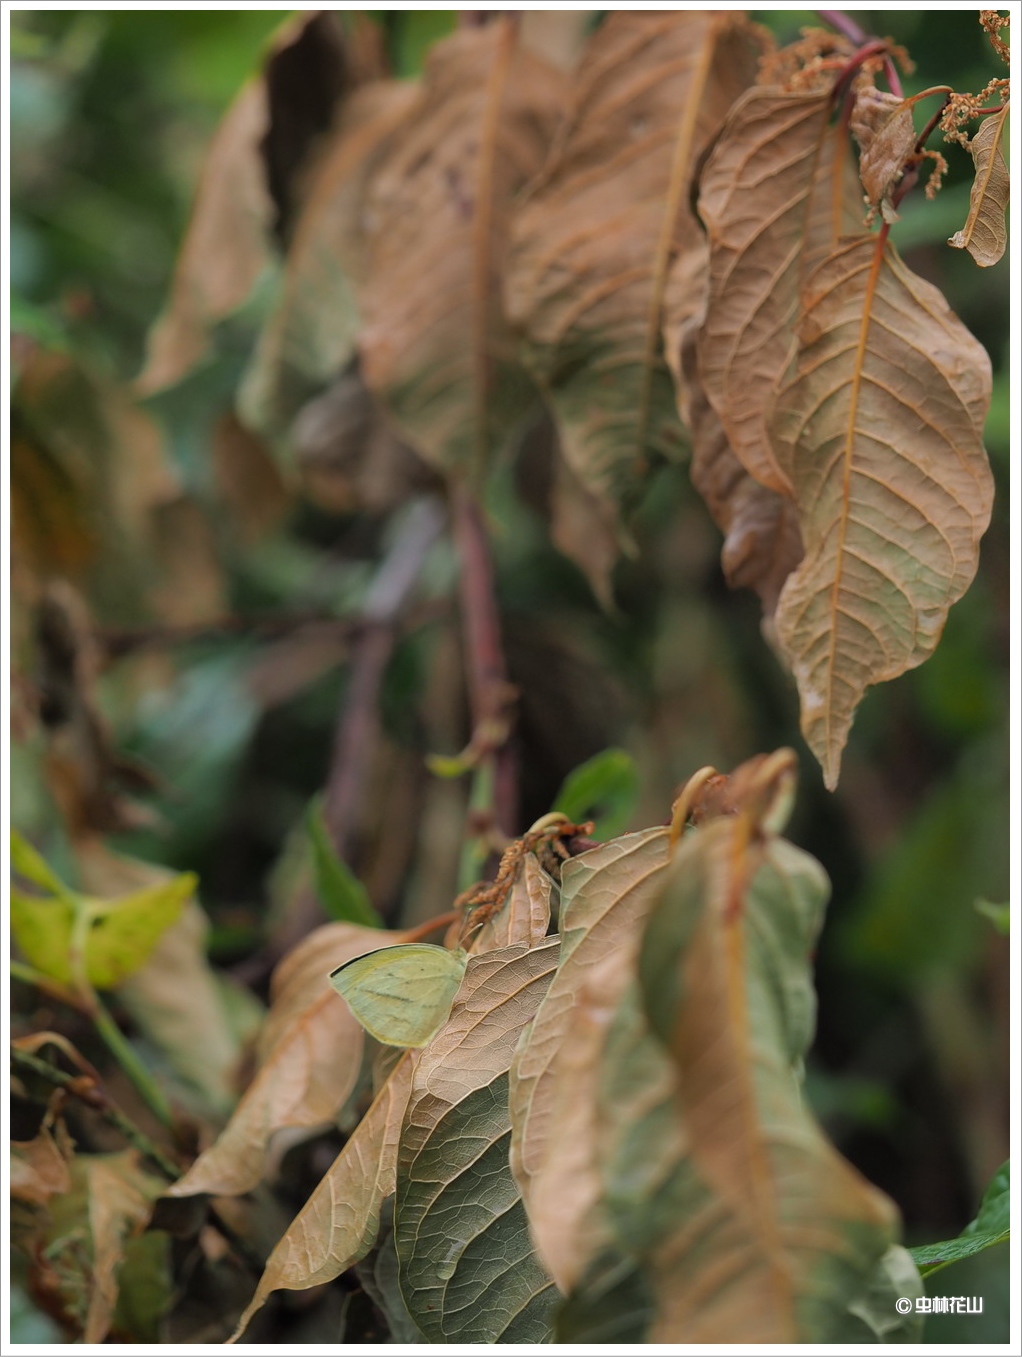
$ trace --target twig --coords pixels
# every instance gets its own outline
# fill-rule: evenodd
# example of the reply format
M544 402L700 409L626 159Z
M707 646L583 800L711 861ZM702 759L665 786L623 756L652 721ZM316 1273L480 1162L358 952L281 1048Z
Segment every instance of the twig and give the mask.
M70 1075L49 1063L12 1045L10 1051L12 1061L73 1096L95 1111L144 1156L149 1159L170 1182L176 1182L182 1175L182 1169L114 1103L97 1079L89 1074ZM210 1221L237 1255L259 1276L266 1263L233 1228L210 1201L207 1208Z
M839 10L816 10L818 17L823 21L858 45L862 45L868 41L868 36L849 15Z
M507 677L501 638L488 537L478 503L466 484L454 485L451 495L454 537L460 563L459 592L466 656L466 667L473 723L472 745L483 760L492 759L494 766L493 791L493 811L498 829L511 837L515 827L517 783L513 752L508 744L511 722L509 709L513 691Z
M324 801L324 820L338 856L347 861L351 853L361 802L379 732L378 697L381 681L398 634L398 623L416 587L426 556L442 530L446 517L442 501L431 495L415 500L401 524L401 531L371 583L360 617L361 629L353 653L346 697L336 730ZM247 983L256 984L292 946L324 919L322 906L311 886L306 886L295 898L283 922L263 950L234 969L235 976Z
M116 1106L94 1078L86 1074L70 1075L45 1061L12 1045L10 1052L12 1061L71 1094L95 1110L131 1144L154 1163L170 1181L176 1181L181 1175L181 1168Z

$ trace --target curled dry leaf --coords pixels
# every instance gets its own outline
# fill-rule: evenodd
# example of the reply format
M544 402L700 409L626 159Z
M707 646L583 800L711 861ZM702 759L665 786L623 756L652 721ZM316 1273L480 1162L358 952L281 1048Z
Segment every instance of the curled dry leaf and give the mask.
M992 389L987 353L955 316L938 290L909 271L881 233L846 239L808 279L797 365L778 397L771 428L777 459L793 482L805 557L784 586L776 616L778 638L799 682L804 736L823 766L827 787L836 786L842 751L858 702L867 686L896 676L924 661L935 648L951 604L963 595L977 569L979 540L989 521L994 487L981 435Z
M524 858L513 885L502 907L493 917L486 921L473 940L470 949L472 953L479 954L521 943L531 947L542 943L550 924L553 882L540 865L534 853L527 853Z
M638 944L639 927L656 894L668 861L668 830L652 829L614 839L563 865L561 891L562 952L558 970L512 1066L510 1086L511 1128L510 1164L532 1220L537 1249L559 1285L567 1289L585 1260L578 1256L579 1235L572 1234L576 1248L565 1248L565 1228L555 1220L549 1240L542 1227L546 1219L537 1185L556 1138L558 1085L556 1060L561 1046L576 1021L576 1004L585 981L609 954L617 960L614 975L600 974L606 987L606 1002L612 1003L618 988L612 981L627 978L629 962ZM577 1184L584 1190L572 1200L563 1202L564 1210L582 1220L593 1205L582 1178ZM595 1230L583 1246L595 1251L599 1243Z
M501 293L509 213L514 197L539 169L561 111L563 77L515 41L514 24L505 18L485 27L464 28L434 46L426 63L421 91L393 134L388 156L373 176L362 205L368 251L357 291L364 327L360 342L363 375L414 448L440 469L482 472L488 450L502 444L519 419L531 388L504 320Z
M10 1140L10 1192L12 1197L36 1205L45 1205L52 1196L67 1192L71 1186L70 1164L73 1157L74 1146L53 1100L36 1135L29 1141Z
M169 1190L168 1195L184 1196L202 1192L233 1196L254 1188L263 1175L271 1137L282 1128L316 1128L333 1119L354 1087L362 1063L363 1029L329 983L329 971L351 958L402 941L403 935L349 924L327 924L307 936L276 968L271 987L271 1006L260 1040L258 1071L219 1138Z
M271 259L269 236L273 207L257 147L267 130L268 114L264 85L254 78L242 89L219 126L209 148L187 232L177 260L171 293L166 308L149 335L145 367L137 379L138 394L147 395L178 383L208 354L213 326L240 308Z
M302 1290L331 1280L367 1254L379 1233L382 1204L394 1191L399 1140L417 1054L403 1055L336 1160L271 1254L252 1300L241 1317L230 1342L235 1342L275 1288Z
M758 45L743 18L709 11L655 13L611 12L590 41L572 85L570 116L544 171L517 218L506 290L509 314L524 336L526 358L551 400L566 458L582 482L614 512L632 501L651 453L676 454L681 433L660 340L661 309L669 264L697 230L687 200L693 168L733 100L753 79Z
M341 375L355 354L359 329L354 280L362 276L365 220L362 201L369 179L390 146L392 134L417 96L416 84L379 81L354 94L345 104L294 228L275 303L265 323L239 391L239 410L246 424L267 435L283 435L300 407Z
M709 289L706 318L698 342L698 374L736 456L753 478L778 492L791 495L790 478L773 453L766 422L777 385L793 360L800 295L810 269L845 233L860 228L862 215L861 192L846 142L830 126L831 92L790 93L773 86L749 90L733 107L701 175L698 208L706 227L710 248Z
M850 126L860 147L859 175L868 200L872 206L882 208L886 219L896 219L897 214L889 203L889 193L900 179L906 163L915 150L916 135L910 104L898 95L865 84L857 93L850 117Z
M332 120L334 105L363 78L374 73L347 62L332 16L307 12L288 19L275 34L263 74L247 82L229 109L209 146L166 308L149 335L147 361L135 385L146 396L182 381L208 354L214 327L240 308L273 260L272 234L284 231L303 190L299 181L318 139Z
M685 1153L659 1193L645 1250L656 1294L656 1314L648 1341L686 1343L828 1341L845 1321L849 1293L866 1286L890 1244L896 1216L893 1206L848 1165L826 1140L801 1097L796 1073L814 1031L815 999L808 963L819 930L829 883L816 862L784 841L754 833L742 816L714 821L685 837L645 932L639 966L642 1003L653 1031L670 1054L676 1071L678 1104L687 1139Z
M417 1061L400 1147L394 1223L402 1290L410 1315L429 1342L548 1342L556 1291L532 1249L525 1209L507 1161L509 1140L508 1071L520 1034L533 1018L557 964L560 939L552 938L534 947L521 943L470 958L464 982L448 1023Z
M722 570L730 588L751 587L761 595L765 627L770 627L780 589L803 555L794 506L790 499L753 478L736 457L718 414L708 399L697 370L697 346L705 319L708 284L708 247L700 242L680 256L671 275L665 309L665 347L675 378L679 409L692 441L691 479L725 537L721 555Z
M1000 113L984 119L975 135L967 144L975 165L975 176L970 197L970 210L964 227L947 241L955 248L966 248L980 267L992 266L1002 257L1007 243L1005 215L1008 203L1010 185L1008 169L1003 157L1001 143L1009 118L1010 103L1006 102Z

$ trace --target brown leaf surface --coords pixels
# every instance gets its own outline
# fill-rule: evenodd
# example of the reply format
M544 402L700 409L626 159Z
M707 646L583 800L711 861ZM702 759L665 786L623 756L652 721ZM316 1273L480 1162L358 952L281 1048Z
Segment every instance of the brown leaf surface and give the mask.
M651 452L675 454L681 435L660 339L661 307L669 264L697 230L688 205L688 189L695 163L735 97L752 80L757 46L741 17L706 11L649 13L612 11L591 39L571 88L571 114L541 177L516 220L506 291L510 316L525 338L527 359L551 400L566 458L578 477L613 511L632 499Z
M362 1063L363 1029L329 983L329 972L348 959L403 940L401 934L335 922L315 930L285 957L274 973L271 988L271 1007L259 1040L259 1070L220 1137L169 1190L168 1195L185 1196L203 1192L232 1196L252 1189L262 1178L272 1135L285 1127L314 1128L334 1118L353 1088Z
M10 1192L12 1197L38 1205L44 1205L53 1195L68 1192L71 1183L70 1164L73 1157L74 1145L52 1103L35 1137L29 1141L11 1140L10 1145Z
M850 126L860 147L859 174L869 202L878 208L901 176L904 167L915 148L916 136L910 104L896 94L867 85L858 91L851 113Z
M818 933L827 886L819 864L786 843L765 840L741 817L713 821L684 840L645 937L640 967L646 1010L675 1063L679 1101L694 1178L674 1180L688 1208L655 1245L651 1259L658 1302L651 1342L790 1342L823 1336L841 1314L854 1283L863 1284L889 1244L897 1215L891 1203L843 1160L805 1109L794 1070L812 1036L814 1006L806 959Z
M617 961L612 975L603 975L607 1002L613 1004L618 982L624 984L638 943L642 922L652 903L668 861L668 830L652 829L614 839L566 863L562 870L562 955L560 965L527 1036L517 1053L511 1070L510 1101L512 1119L511 1166L531 1217L538 1204L537 1180L555 1138L558 1087L556 1061L559 1049L574 1021L576 1002L587 979L610 953ZM562 1256L556 1235L549 1243L536 1232L537 1248L558 1284L564 1286L578 1260Z
M279 1288L300 1290L332 1280L367 1253L376 1240L383 1200L394 1192L399 1140L418 1052L405 1052L332 1166L271 1254L252 1301L243 1313L231 1341L236 1341L272 1292Z
M149 337L146 363L135 385L146 396L179 382L209 353L213 327L241 307L264 270L273 263L272 235L286 236L292 214L305 192L304 180L341 101L362 81L378 74L378 66L364 41L343 43L333 14L307 11L287 18L274 35L262 74L248 81L225 114L208 148L185 237L178 256L170 297Z
M846 239L809 279L796 369L779 395L771 429L777 456L794 484L805 558L783 589L776 618L779 640L794 670L801 698L803 734L823 766L827 787L836 785L841 753L859 700L867 686L894 677L922 662L935 648L951 604L963 595L977 568L979 540L989 520L994 486L981 436L992 389L987 353L953 314L939 290L910 272L881 234Z
M721 556L722 570L730 588L751 587L761 595L765 627L771 628L778 595L787 577L803 556L793 501L752 478L734 454L726 432L699 379L697 349L705 317L708 288L708 247L701 241L680 256L671 275L665 309L665 349L675 377L679 408L692 442L691 479L725 536Z
M240 307L271 260L269 235L274 210L258 148L269 124L265 87L255 78L242 89L225 116L209 146L189 225L177 261L168 304L149 336L145 366L137 380L138 393L146 396L179 382L208 354L213 326Z
M368 220L363 210L363 199L369 179L390 146L393 133L418 95L415 83L379 81L354 94L345 106L296 222L274 307L265 323L239 391L239 408L247 425L267 434L282 434L302 405L342 373L355 353L360 325L355 295L356 281L364 276L365 228Z
M735 105L701 175L698 209L707 230L711 250L707 318L699 339L698 369L704 388L722 423L735 455L754 479L781 493L792 493L788 477L773 453L765 423L776 388L793 359L800 292L811 267L844 233L858 229L862 218L861 191L845 142L829 127L830 93L787 93L774 86L750 89Z
M367 226L368 253L357 296L365 325L360 342L363 375L416 450L441 469L482 470L488 450L501 444L520 416L529 385L503 317L501 291L509 209L515 196L539 168L561 111L564 78L515 41L514 24L504 19L484 27L465 28L436 44L427 59L421 92L394 134L389 155L373 177L362 208Z
M541 942L546 936L550 921L553 882L540 865L534 853L527 853L507 899L499 912L485 923L472 942L471 952L478 954L521 943L531 947Z
M1010 189L1009 173L1001 149L1002 138L1009 121L1010 103L1006 102L1001 112L985 119L967 145L975 165L975 176L970 197L970 210L964 227L947 241L954 248L966 248L980 267L990 267L1002 257L1007 243L1007 231L1005 219Z

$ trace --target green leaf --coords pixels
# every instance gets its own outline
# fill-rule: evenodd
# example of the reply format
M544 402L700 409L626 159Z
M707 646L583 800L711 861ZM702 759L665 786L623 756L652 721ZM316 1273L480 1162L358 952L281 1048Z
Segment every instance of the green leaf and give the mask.
M905 1315L898 1312L895 1304L901 1297L914 1302L924 1292L919 1272L908 1251L899 1245L892 1245L880 1261L862 1292L850 1303L844 1325L833 1338L833 1342L920 1342L922 1336L923 1316L915 1312L914 1305Z
M556 1292L532 1248L525 1211L507 1159L510 1130L507 1072L518 1038L535 1013L556 964L560 940L552 938L530 949L524 942L469 958L464 984L448 1024L418 1061L404 1124L398 1166L394 1232L402 1293L410 1316L428 1343L548 1342Z
M1007 936L1010 932L1010 904L995 904L985 899L979 898L973 903L976 911L990 920L997 932Z
M577 767L568 775L554 801L552 809L561 812L577 823L592 819L596 822L596 832L599 837L609 839L621 834L634 814L639 794L638 772L632 756L623 749L609 747Z
M600 1255L591 1263L582 1279L566 1299L557 1315L555 1336L558 1343L588 1344L607 1343L642 1343L652 1316L654 1301L647 1277L636 1260L609 1251Z
M952 1240L914 1248L909 1251L924 1277L952 1263L970 1257L1010 1238L1010 1161L1006 1161L993 1177L980 1205L976 1218L965 1227L960 1236Z
M195 875L187 872L148 888L108 901L74 893L61 886L61 895L34 896L13 887L10 894L11 927L15 940L28 961L41 973L70 986L80 978L71 954L76 928L84 930L84 976L90 984L103 989L115 987L139 969L149 958L164 931L177 920L198 883Z
M34 847L16 830L12 829L10 833L10 859L12 868L19 874L40 887L49 894L69 901L74 895L52 870Z
M460 949L454 951L429 944L409 943L380 949L347 962L331 972L330 982L347 1002L356 1018L369 1033L385 1044L407 1048L425 1047L446 1022L465 973L468 955Z
M331 842L324 818L322 798L316 798L310 808L307 819L307 830L312 849L316 894L333 920L384 929L385 923L372 905L365 887L336 853Z

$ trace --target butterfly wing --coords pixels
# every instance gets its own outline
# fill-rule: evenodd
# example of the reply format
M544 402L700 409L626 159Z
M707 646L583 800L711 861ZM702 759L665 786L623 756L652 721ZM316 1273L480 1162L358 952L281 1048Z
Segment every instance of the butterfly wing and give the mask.
M363 1027L381 1042L398 1047L424 1047L445 1023L465 972L468 954L427 944L400 944L375 951L347 962L330 974L331 983L344 998Z

